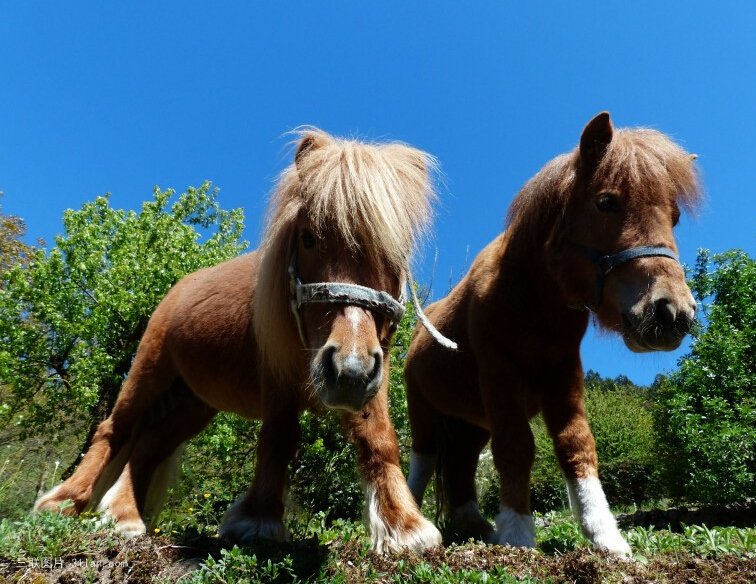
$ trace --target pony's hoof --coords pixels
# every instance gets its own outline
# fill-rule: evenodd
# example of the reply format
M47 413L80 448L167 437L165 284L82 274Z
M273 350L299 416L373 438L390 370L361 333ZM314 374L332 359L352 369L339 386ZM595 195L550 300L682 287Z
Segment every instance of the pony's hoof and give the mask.
M600 534L594 537L592 542L595 548L598 549L607 551L621 558L629 558L631 555L631 549L629 545L619 532L618 529Z
M77 507L76 500L62 489L63 484L59 484L38 498L33 507L33 512L41 512L45 511L63 514L64 515L74 515L78 513L78 509L84 505L80 503Z
M494 531L493 526L480 512L477 502L472 500L453 509L451 513L451 522L454 533L456 537L464 541L471 539L486 541L490 540Z
M243 545L247 545L257 540L264 539L281 542L288 540L288 535L284 526L280 520L262 518L249 515L243 511L244 496L242 496L227 510L221 523L219 533L221 537Z
M146 525L142 520L138 519L132 520L120 521L115 524L115 530L120 534L127 538L135 537L146 534Z
M384 524L381 529L376 529L371 524L371 550L383 554L402 551L406 548L414 553L419 554L429 548L441 545L442 535L432 522L420 516L415 527L407 529L396 528L392 529Z
M492 534L491 542L497 544L518 547L535 548L536 543L535 536L535 523L531 514L521 514L516 512L510 508L502 505L500 511L495 520L496 528L496 532Z
M262 539L282 542L287 540L287 533L283 523L279 521L248 517L238 516L224 521L220 528L220 536L230 541L236 542L244 545L248 545L254 542Z

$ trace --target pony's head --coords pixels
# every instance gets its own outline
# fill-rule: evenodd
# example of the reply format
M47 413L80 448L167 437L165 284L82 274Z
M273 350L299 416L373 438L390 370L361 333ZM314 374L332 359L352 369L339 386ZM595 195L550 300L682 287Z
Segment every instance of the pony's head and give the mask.
M585 306L592 310L601 326L621 333L628 348L637 352L675 349L691 328L696 306L678 259L673 230L683 210L691 211L701 199L701 192L693 155L686 152L661 132L649 129L614 129L609 114L603 112L590 121L584 129L577 149L552 161L524 188L509 217L514 217L523 209L537 212L536 190L550 193L541 202L541 214L551 217L552 230L544 234L547 246L555 251L550 269L556 275L570 306Z
M272 200L270 217L263 241L261 266L255 298L254 328L266 362L279 380L302 381L303 363L308 365L310 385L325 406L356 411L375 395L383 382L391 338L403 310L402 300L411 253L417 239L429 222L433 192L430 178L436 164L430 155L399 143L373 144L335 138L315 128L301 132L293 164L283 172Z

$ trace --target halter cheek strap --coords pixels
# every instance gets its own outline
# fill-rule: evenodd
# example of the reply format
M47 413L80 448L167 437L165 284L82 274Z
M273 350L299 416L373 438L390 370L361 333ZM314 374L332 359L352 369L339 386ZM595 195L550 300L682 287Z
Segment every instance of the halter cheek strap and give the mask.
M595 304L591 307L586 307L594 310L599 307L602 301L604 285L606 277L611 271L615 267L626 262L645 257L666 257L680 264L679 258L675 252L671 249L663 246L643 246L627 249L613 254L605 255L592 248L579 244L575 244L582 255L588 259L595 265L597 270L596 279Z

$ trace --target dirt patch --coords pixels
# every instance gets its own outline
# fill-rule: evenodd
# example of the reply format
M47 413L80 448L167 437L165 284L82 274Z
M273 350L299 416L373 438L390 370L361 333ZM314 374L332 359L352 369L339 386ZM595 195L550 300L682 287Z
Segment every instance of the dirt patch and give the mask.
M408 552L389 556L364 553L364 542L335 542L326 548L313 540L281 545L263 544L244 550L256 555L259 560L277 562L286 557L292 557L294 575L305 581L321 576L321 582L338 577L347 583L378 582L395 582L397 577L409 579L411 573L423 564L432 572L442 570L456 572L502 570L519 579L582 583L603 582L630 584L653 582L680 584L712 582L718 584L750 584L756 581L756 558L742 558L726 555L715 558L703 558L687 554L656 555L647 563L622 560L586 549L551 555L534 550L477 544L433 548L419 557ZM174 581L196 569L207 556L219 557L222 543L214 538L198 538L177 543L163 537L141 537L117 542L110 546L100 546L101 552L55 559L56 566L41 560L18 562L0 561L0 583L37 584L52 582L75 584L86 582L144 584L159 579Z
M334 576L338 573L346 574L347 582L357 584L371 577L377 582L394 582L397 574L408 571L425 561L434 571L448 565L455 573L463 570L488 571L500 566L519 579L534 578L559 582L591 583L598 582L638 583L657 582L680 584L715 582L719 584L751 584L756 581L756 558L743 559L732 556L722 556L715 559L708 559L682 554L658 557L646 564L635 561L624 561L608 555L587 550L577 550L561 555L546 555L538 551L480 544L435 548L418 557L408 553L390 557L370 555L367 562L360 556L358 544L347 544L339 551L337 564L330 568Z
M54 558L31 558L27 560L5 561L0 558L0 583L13 583L24 584L28 583L59 582L65 584L77 584L87 582L140 584L153 581L154 576L164 575L172 580L178 578L186 571L180 562L181 556L175 545L168 538L143 536L125 540L114 540L112 545L93 544L92 548L100 551L84 554L79 554Z

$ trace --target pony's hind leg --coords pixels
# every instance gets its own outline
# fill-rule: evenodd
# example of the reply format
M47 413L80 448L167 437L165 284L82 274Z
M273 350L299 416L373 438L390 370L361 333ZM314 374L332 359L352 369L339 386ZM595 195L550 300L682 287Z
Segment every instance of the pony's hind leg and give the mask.
M555 451L567 483L570 506L586 537L599 549L604 549L621 556L626 556L632 553L629 546L619 531L615 519L610 510L598 476L598 464L594 439L585 415L582 393L582 385L580 390L561 397L555 397L543 403L543 416L550 434L554 442Z
M535 446L534 439L528 420L526 405L527 386L520 381L517 368L510 365L498 355L491 355L487 360L482 361L479 376L491 433L491 448L494 462L500 478L500 508L495 520L496 532L493 539L496 544L535 548L535 526L530 507L530 475L535 457ZM501 391L502 378L508 381L507 391Z
M418 506L421 507L425 491L436 469L438 458L438 442L440 434L440 415L427 400L414 386L409 375L406 374L408 414L412 439L407 482L410 490Z
M70 477L37 500L34 507L35 511L49 510L62 512L66 514L78 514L92 504L93 493L105 470L128 442L143 413L149 408L155 397L168 388L175 375L172 369L162 362L160 349L163 343L155 335L151 335L149 326L139 347L133 364L120 392L110 416L100 423L94 435L88 450L75 472ZM63 504L70 500L72 504L69 508Z
M455 538L464 541L470 538L485 540L490 536L493 530L492 525L480 514L475 479L480 453L490 438L489 431L455 418L445 418L444 423L443 441L445 441L444 454L442 497L448 509L452 532Z
M138 535L144 533L150 521L155 519L161 508L167 490L174 478L183 443L204 429L217 412L191 393L179 378L174 384L170 393L164 396L150 411L150 419L134 438L134 444L128 460L118 480L103 496L97 509L105 515L114 520L118 531L127 535Z
M434 525L422 516L400 468L397 438L388 414L387 379L378 394L358 413L344 413L343 420L348 434L356 447L366 493L366 518L370 532L373 550L380 552L399 551L406 547L418 553L441 543L441 535Z

